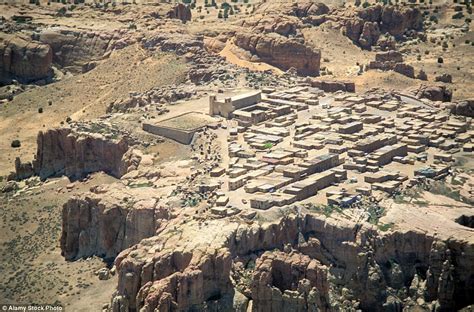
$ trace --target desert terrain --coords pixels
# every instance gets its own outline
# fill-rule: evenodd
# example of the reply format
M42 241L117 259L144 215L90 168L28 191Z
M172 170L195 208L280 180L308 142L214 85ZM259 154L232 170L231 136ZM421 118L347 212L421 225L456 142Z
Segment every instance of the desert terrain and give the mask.
M263 311L473 311L474 305L474 42L472 0L321 1L197 0L170 1L6 0L0 3L0 292L1 307L50 305L68 311Z

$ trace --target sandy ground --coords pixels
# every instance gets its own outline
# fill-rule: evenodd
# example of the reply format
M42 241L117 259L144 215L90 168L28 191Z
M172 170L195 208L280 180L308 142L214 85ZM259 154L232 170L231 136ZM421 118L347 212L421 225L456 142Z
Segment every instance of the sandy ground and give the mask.
M13 101L0 106L0 171L0 175L5 175L12 170L15 157L19 156L26 160L31 160L36 150L36 137L39 130L46 129L60 125L68 116L75 120L89 120L105 114L106 108L114 101L128 97L129 93L133 91L142 92L161 85L166 85L182 81L185 76L186 65L179 59L168 54L152 54L141 49L137 44L118 51L90 72L72 77L43 87L39 87L25 92L15 97ZM11 148L10 142L18 138L22 143L21 148L15 149ZM43 114L38 113L39 107L43 108ZM52 101L52 105L48 106L48 101Z
M1 194L0 203L0 212L1 216L0 225L2 229L0 236L0 273L2 280L0 287L0 302L5 303L29 303L33 302L47 304L58 303L62 304L70 311L100 311L103 304L108 302L116 283L116 276L106 281L100 281L94 272L107 265L100 259L95 257L89 259L72 262L66 262L60 253L59 239L61 234L61 214L62 204L70 197L84 192L94 185L113 183L116 179L103 174L94 174L91 179L83 183L75 183L73 189L69 190L64 187L70 183L67 178L53 179L38 187L27 187L23 184L19 184L24 188L14 196Z

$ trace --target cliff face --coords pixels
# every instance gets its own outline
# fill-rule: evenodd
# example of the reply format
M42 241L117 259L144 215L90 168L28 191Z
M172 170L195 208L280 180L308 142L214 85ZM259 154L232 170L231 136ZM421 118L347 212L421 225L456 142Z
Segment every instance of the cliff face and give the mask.
M160 206L156 200L142 200L135 203L127 202L116 203L105 198L103 194L90 193L80 198L72 198L64 204L62 214L62 226L61 247L63 256L68 260L95 255L106 258L113 258L121 251L139 242L144 238L155 235L157 229L163 220L168 218L168 213L166 209Z
M50 77L52 73L52 67L51 69L53 55L52 50L49 45L34 41L25 39L21 37L5 34L0 34L0 83L3 81L8 81L11 79L16 79L22 82L28 83L33 81Z
M178 233L162 232L160 236L147 239L120 254L115 261L119 274L119 284L111 305L113 311L139 310L144 311L179 311L193 309L208 311L217 304L222 310L230 307L240 311L289 311L306 311L316 306L323 311L332 311L357 308L373 311L382 311L416 304L447 311L467 305L471 300L468 293L472 292L474 247L463 242L441 242L430 236L419 232L393 232L383 235L370 228L363 228L352 223L343 223L308 215L302 218L290 217L284 218L278 223L262 226L223 225L221 221L210 221L203 230L198 224L187 224L188 229ZM208 237L217 228L221 228L219 237Z
M178 3L167 13L167 17L170 18L175 19L179 19L184 23L191 20L192 16L192 13L190 8L182 3Z
M242 32L235 35L235 45L249 52L254 55L262 61L277 67L283 70L287 70L291 68L295 68L299 74L313 76L319 75L321 53L317 50L314 50L298 41L289 39L285 37L277 35L273 36L265 36L253 33L246 33Z
M348 37L363 48L367 49L376 44L379 38L382 33L388 33L396 38L401 37L406 31L415 30L421 30L423 25L423 20L421 11L415 8L398 8L391 6L386 6L376 5L363 9L359 9L353 17L347 19L343 19L345 28L345 32Z
M37 151L33 166L34 173L43 179L48 177L64 175L74 179L80 178L92 172L103 171L116 177L121 177L126 171L128 165L121 160L128 149L128 145L125 140L121 140L107 139L100 135L81 135L74 132L68 128L61 128L59 129L52 129L45 132L40 131L37 138Z
M108 49L113 47L113 44L118 40L118 36L114 36L111 34L80 31L74 31L62 29L48 29L43 31L38 35L38 40L45 44L50 46L53 53L53 59L54 63L62 67L78 66L80 67L91 60L97 59L101 58Z

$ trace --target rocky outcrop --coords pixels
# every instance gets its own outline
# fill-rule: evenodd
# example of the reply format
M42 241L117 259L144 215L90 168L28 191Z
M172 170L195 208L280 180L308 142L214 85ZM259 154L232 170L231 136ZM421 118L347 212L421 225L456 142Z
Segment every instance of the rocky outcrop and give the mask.
M68 260L95 255L106 258L113 258L121 251L139 242L144 238L153 236L163 220L169 219L168 211L161 207L156 199L133 201L134 199L123 201L125 193L113 194L98 191L94 193L89 193L79 197L73 197L64 204L62 214L62 233L60 242L63 256Z
M192 16L191 10L190 7L182 3L178 3L168 12L167 16L168 18L179 19L184 23L191 20Z
M226 36L219 35L221 36L213 37L205 37L203 41L204 42L204 46L207 51L213 53L220 53L225 47L225 46L228 39Z
M474 117L474 99L470 99L462 101L455 103L454 104L450 109L452 114L464 116L469 117Z
M114 35L106 33L94 32L76 31L52 28L54 29L46 29L39 33L38 38L39 41L50 46L53 52L53 62L59 66L64 67L77 67L78 72L82 71L82 66L92 60L102 58L104 54L113 47L113 43L119 39L120 35L118 34Z
M53 176L63 175L73 178L80 178L92 172L103 171L116 177L122 176L126 171L127 166L122 160L124 155L128 149L128 143L124 140L107 139L99 134L77 134L66 128L61 128L38 133L37 141L38 149L33 165L35 173L42 178Z
M403 57L401 53L397 51L388 51L386 52L381 52L377 53L375 57L375 61L371 61L368 65L368 69L377 69L385 71L392 70L410 78L415 78L415 71L413 66L403 63Z
M267 252L257 259L250 286L252 302L255 311L310 311L326 311L330 310L328 292L329 294L328 268L315 259L312 259L308 256L295 251L288 253L277 251Z
M260 17L260 16L243 20L240 25L248 29L250 28L253 33L276 33L280 35L288 37L291 36L296 37L294 36L302 37L299 29L301 28L302 24L300 20L296 17L292 16L277 14L273 14Z
M272 35L265 36L258 34L241 32L235 35L235 45L240 48L249 52L253 55L252 60L265 62L286 71L291 68L295 68L300 75L315 76L319 75L321 53L295 40L288 39L282 36L276 35Z
M305 1L300 1L302 2L292 3L292 8L293 14L297 16L298 17L302 17L317 16L329 13L330 10L329 10L328 6L323 3L319 2Z
M129 145L124 138L118 139L114 138L114 134L103 135L98 133L84 133L76 131L70 128L59 128L39 132L37 138L37 151L34 160L30 163L22 163L18 158L15 162L16 171L14 178L19 179L26 178L32 173L43 179L54 176L66 176L72 179L78 179L83 177L90 173L101 171L116 177L120 177L126 173L133 159L127 156Z
M450 102L452 98L452 91L444 85L421 85L421 86L414 88L409 91L419 98L425 98L434 101Z
M13 79L19 80L20 82L27 83L43 79L51 78L52 72L52 61L53 55L51 47L49 45L21 37L2 33L0 36L0 83L6 83Z
M309 306L324 311L359 309L377 311L414 304L428 309L428 304L438 306L441 311L448 311L462 307L470 303L474 274L471 263L474 259L474 246L462 241L441 242L434 237L422 232L390 232L382 235L370 227L362 227L356 224L307 215L303 217L285 217L278 222L265 225L245 225L210 219L203 227L197 222L188 222L184 229L162 232L159 236L143 240L137 245L122 252L115 261L119 276L119 284L111 304L111 311L135 310L140 311L178 311L194 309L207 311L218 305L223 311L236 305L236 296L240 304L237 310L268 311L307 311ZM220 235L211 235L219 227ZM242 301L242 294L248 299Z
M157 87L142 93L131 93L129 98L112 103L111 103L107 109L107 113L114 112L127 112L127 111L153 104L156 109L159 113L163 114L169 111L167 107L164 104L172 103L184 99L188 99L192 97L197 93L193 86L180 84L181 85L174 85L161 87Z
M344 31L347 37L365 49L370 49L372 45L376 45L379 38L382 33L387 33L397 38L402 37L405 32L412 30L417 31L422 29L423 23L422 13L416 8L412 8L389 6L383 6L379 4L377 5L358 9L354 16L348 18L343 16L338 18L344 22Z
M365 22L363 25L361 33L358 40L361 47L366 48L370 48L371 46L376 44L378 40L381 33L379 27L379 25L375 22Z
M445 73L435 77L435 81L437 82L452 83L452 76L449 74Z

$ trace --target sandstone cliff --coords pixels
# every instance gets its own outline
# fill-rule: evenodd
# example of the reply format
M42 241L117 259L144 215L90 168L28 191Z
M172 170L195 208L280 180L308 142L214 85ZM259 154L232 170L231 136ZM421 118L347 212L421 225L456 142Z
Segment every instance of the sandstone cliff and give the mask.
M247 226L215 220L208 221L205 227L196 222L188 222L186 229L162 232L159 236L146 239L137 245L122 252L115 261L119 276L119 285L110 306L112 311L180 311L194 309L209 311L218 306L220 310L257 311L307 311L316 307L322 311L332 311L358 309L375 311L396 310L412 303L426 307L436 307L441 311L449 311L469 304L472 290L474 247L463 241L442 242L431 236L420 232L390 232L382 235L371 227L366 228L351 222L343 222L307 215L303 217L284 217L280 222L261 226L255 225ZM212 235L218 228L219 236Z
M18 36L10 35L4 33L0 35L0 83L7 82L12 79L16 79L22 82L26 83L48 78L52 75L52 67L51 69L53 55L52 50L48 45Z
M77 198L72 198L64 204L62 215L62 225L61 248L63 256L68 260L95 255L106 258L114 258L120 251L134 245L144 238L154 235L162 220L168 218L168 213L166 209L160 206L156 199L140 200L135 202L122 200L123 193L113 195L109 193L106 197L101 191L94 193L89 193Z
M283 70L287 70L294 67L300 75L316 76L319 75L320 63L321 56L320 51L314 50L303 44L295 40L290 39L274 34L264 36L259 34L242 32L235 35L235 45L240 48L249 52L256 57L251 60L259 60L275 66Z
M176 5L168 12L167 17L170 18L179 19L184 23L191 20L192 16L191 10L188 6L183 4L183 3L179 3Z
M416 8L412 8L388 6L383 6L379 4L366 8L362 8L356 11L354 15L348 18L342 17L341 20L344 24L345 34L352 40L363 48L368 49L373 45L377 44L379 38L382 33L387 33L396 38L400 38L408 31L412 30L417 31L422 29L423 21L421 11Z
M39 132L37 140L37 151L33 166L35 174L43 178L54 176L64 175L74 179L82 177L92 172L103 171L118 178L126 172L127 166L121 161L128 148L128 143L124 140L107 139L100 135L89 134L83 135L75 133L70 128L61 128L49 130L45 132Z
M71 128L58 128L39 132L37 138L37 151L34 160L30 163L22 163L18 158L15 162L15 166L16 172L11 175L11 179L23 179L31 176L36 175L43 179L54 176L66 176L72 179L78 179L83 177L90 173L101 171L116 177L120 177L127 172L129 167L134 162L132 153L125 153L130 149L126 139L122 138L114 138L116 134L82 133Z

